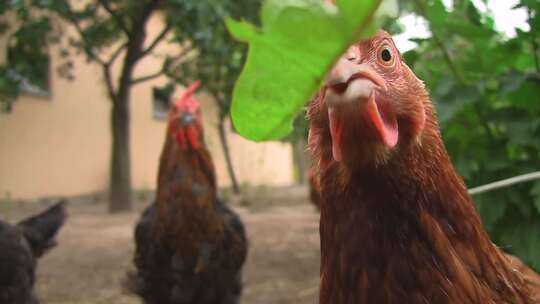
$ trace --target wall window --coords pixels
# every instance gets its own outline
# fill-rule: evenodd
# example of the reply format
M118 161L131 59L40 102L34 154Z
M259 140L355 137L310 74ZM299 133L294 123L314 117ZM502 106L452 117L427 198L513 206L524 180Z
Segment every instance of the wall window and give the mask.
M153 87L153 117L158 120L166 120L168 115L169 108L171 97L172 99L172 94L174 90L174 84L169 84L162 87Z

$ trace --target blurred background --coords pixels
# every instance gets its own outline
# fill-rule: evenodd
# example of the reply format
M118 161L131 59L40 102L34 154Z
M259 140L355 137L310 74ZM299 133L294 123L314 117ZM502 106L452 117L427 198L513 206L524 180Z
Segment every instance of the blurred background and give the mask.
M136 298L125 293L120 284L131 263L133 247L133 227L142 209L153 200L159 159L165 135L169 102L194 80L202 80L196 98L201 101L206 142L213 157L222 198L240 214L246 225L251 247L246 269L244 303L312 303L317 296L319 258L318 210L309 203L307 177L310 161L306 152L307 124L302 114L296 119L294 132L281 142L253 143L237 135L229 119L232 89L246 56L246 46L231 39L222 20L229 17L257 22L260 0L100 0L78 1L56 0L7 1L0 4L0 219L13 223L62 197L69 198L69 219L59 236L59 246L42 259L38 271L37 292L44 303L138 303ZM399 2L399 17L386 23L385 29L391 32L408 65L425 82L438 111L443 138L455 166L470 188L540 169L540 0L412 0ZM540 265L540 180L473 196L493 241L539 271Z

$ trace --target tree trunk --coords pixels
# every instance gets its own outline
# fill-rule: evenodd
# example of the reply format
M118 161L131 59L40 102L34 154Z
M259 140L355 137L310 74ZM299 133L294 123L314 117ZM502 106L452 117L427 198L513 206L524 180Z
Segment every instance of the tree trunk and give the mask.
M132 75L135 64L137 60L136 55L140 48L141 42L137 41L134 43L130 41L120 77L118 92L116 95L114 93L110 94L112 101L112 113L111 117L112 139L111 163L110 170L111 170L109 190L109 211L112 213L130 210L132 205L131 165L130 160L130 117L129 108L131 84ZM139 34L136 40L140 40L143 35Z
M225 131L225 117L220 114L218 127L219 135L225 158L227 166L228 173L230 177L232 185L233 191L236 194L240 194L240 190L234 170L231 157L227 139Z
M112 136L111 167L111 175L109 191L109 199L110 201L109 208L110 213L130 210L132 205L131 178L130 153L129 107L129 92L128 94L115 100L113 106L111 118Z
M293 159L294 165L296 172L296 179L298 183L302 185L306 183L306 174L309 164L310 158L307 152L307 144L306 140L302 138L297 140L292 143L293 155Z
M113 102L113 106L111 119L112 131L111 174L109 193L109 209L110 213L130 210L132 205L131 165L130 158L130 119L129 106L132 83L133 73L136 63L141 59L142 49L146 35L145 27L152 13L158 5L158 1L153 0L142 8L141 14L139 18L135 18L132 30L128 37L126 53L120 75L118 86L117 94L111 91L111 86L109 94Z

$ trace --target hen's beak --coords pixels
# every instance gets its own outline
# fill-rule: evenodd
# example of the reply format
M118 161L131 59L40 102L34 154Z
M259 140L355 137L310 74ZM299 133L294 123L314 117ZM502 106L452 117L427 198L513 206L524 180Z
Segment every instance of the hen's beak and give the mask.
M183 113L180 118L181 120L182 125L187 126L193 123L194 119L193 115L190 113Z
M326 86L330 89L327 93L326 101L329 106L335 106L346 103L355 102L362 100L367 100L373 93L375 89L385 91L386 87L384 79L380 76L367 64L357 64L342 57L334 67L328 76L326 82Z
M358 106L359 113L370 121L383 144L391 149L396 145L398 140L397 121L395 112L391 104L376 94L377 92L384 93L387 89L385 81L370 65L349 60L342 57L329 74L326 81L326 88L325 101L328 107L328 114L330 126L330 132L332 137L333 155L335 160L340 161L343 159L343 142L348 124L343 118L340 112L347 111L343 106L348 105L346 108Z

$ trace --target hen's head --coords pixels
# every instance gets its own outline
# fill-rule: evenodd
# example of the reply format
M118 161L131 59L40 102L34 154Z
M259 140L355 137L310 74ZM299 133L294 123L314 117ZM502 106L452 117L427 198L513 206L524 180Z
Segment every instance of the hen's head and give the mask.
M317 155L332 161L363 166L383 163L389 159L394 151L418 141L424 129L426 118L426 108L429 102L423 83L417 78L403 61L390 35L381 30L371 39L354 44L339 60L328 75L324 86L311 104L308 114L311 123L309 140L312 151Z
M172 137L184 151L190 148L195 150L199 148L202 140L202 118L200 110L200 104L198 100L193 97L193 94L199 86L200 82L196 81L187 88L183 93L171 106L168 119L169 121L169 132Z

